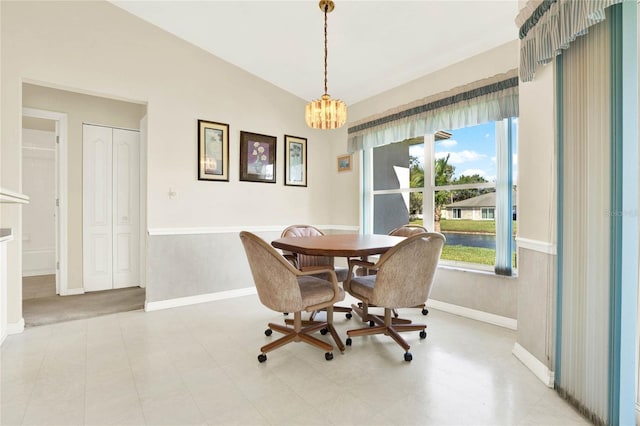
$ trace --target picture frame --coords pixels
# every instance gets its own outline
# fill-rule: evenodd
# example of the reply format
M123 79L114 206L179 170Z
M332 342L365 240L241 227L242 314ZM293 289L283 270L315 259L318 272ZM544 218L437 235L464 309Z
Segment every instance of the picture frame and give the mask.
M276 161L277 139L275 136L271 136L249 132L240 131L240 181L245 181L269 183L276 183Z
M294 186L307 187L307 139L300 137L284 134L285 151L285 161L284 184L288 186Z
M352 155L350 154L344 154L346 155L341 155L337 157L337 168L338 172L352 171Z
M198 180L209 181L220 181L229 182L229 125L225 123L221 123L203 120L198 119Z

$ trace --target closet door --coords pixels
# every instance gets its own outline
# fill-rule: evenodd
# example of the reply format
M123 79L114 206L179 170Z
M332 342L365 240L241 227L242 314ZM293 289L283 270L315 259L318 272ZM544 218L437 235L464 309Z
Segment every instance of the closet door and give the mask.
M112 236L113 232L112 151L112 129L107 127L84 125L83 130L83 278L85 291L93 291L113 289L113 269L112 265L113 241Z
M113 222L114 232L113 243L114 247L113 256L113 288L120 288L140 285L139 273L139 132L119 129L113 129L113 188L114 194L113 203Z
M92 125L83 125L83 278L85 291L96 291L135 286L139 284L139 132Z

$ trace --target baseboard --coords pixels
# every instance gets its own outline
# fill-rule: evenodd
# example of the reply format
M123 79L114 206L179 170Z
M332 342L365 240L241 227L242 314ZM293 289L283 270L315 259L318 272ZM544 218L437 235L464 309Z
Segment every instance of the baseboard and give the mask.
M19 334L23 332L25 327L25 323L24 318L21 318L18 322L14 323L8 323L7 326L7 334L10 335L15 334Z
M37 270L23 270L22 275L24 277L42 276L45 275L53 275L56 273L55 269L39 269Z
M428 307L436 309L468 318L515 330L517 330L517 320L510 318L489 313L461 306L435 300L429 299L426 304Z
M85 293L84 288L75 288L73 289L61 289L60 294L62 296L68 296L77 295L81 295Z
M239 289L219 292L185 297L154 302L145 302L145 311L147 312L184 306L208 302L227 299L244 296L256 294L256 288L253 287Z
M513 355L517 358L537 377L548 387L553 388L555 380L554 372L552 371L544 364L518 343L516 342L512 351Z

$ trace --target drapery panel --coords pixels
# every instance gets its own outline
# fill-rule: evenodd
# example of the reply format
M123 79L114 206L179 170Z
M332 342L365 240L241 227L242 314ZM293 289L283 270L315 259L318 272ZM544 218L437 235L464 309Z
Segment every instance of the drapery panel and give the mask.
M401 106L351 124L348 130L348 149L350 153L433 133L439 130L461 128L517 116L518 112L518 84L517 69L463 86Z
M600 59L610 57L610 34L609 21L592 28L589 35L578 40L562 56L562 101L559 105L562 115L560 180L562 188L560 232L563 243L559 247L560 263L558 345L556 369L556 387L560 393L576 405L584 415L597 424L607 424L609 406L610 338L610 303L611 201L611 66L609 61Z
M548 63L565 49L578 37L587 33L590 27L605 20L605 9L614 4L619 3L623 0L529 0L525 7L521 10L516 19L516 25L520 28L519 35L521 40L520 55L520 77L523 82L532 81L536 70L541 66Z

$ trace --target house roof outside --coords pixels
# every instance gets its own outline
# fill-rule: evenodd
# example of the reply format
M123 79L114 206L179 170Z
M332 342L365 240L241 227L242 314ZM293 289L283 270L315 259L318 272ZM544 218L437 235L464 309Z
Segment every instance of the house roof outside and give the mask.
M446 209L457 208L461 208L470 209L479 208L496 207L496 192L491 192L474 197L453 203L445 206ZM516 206L516 191L512 191L512 195L513 205Z

